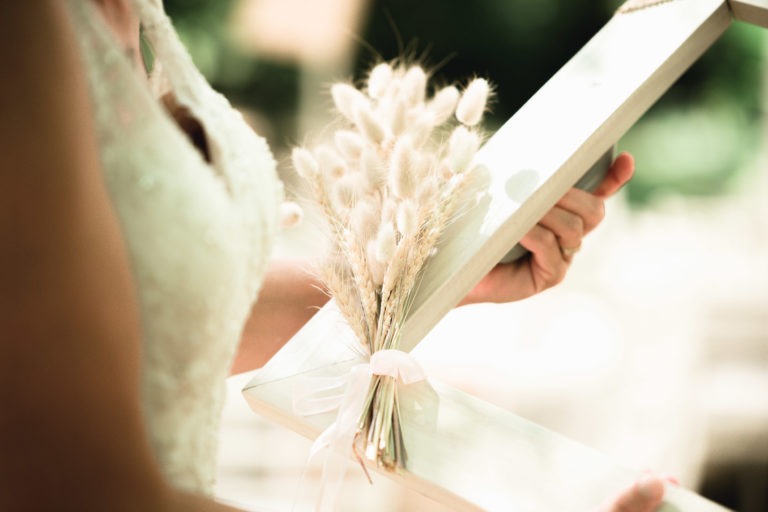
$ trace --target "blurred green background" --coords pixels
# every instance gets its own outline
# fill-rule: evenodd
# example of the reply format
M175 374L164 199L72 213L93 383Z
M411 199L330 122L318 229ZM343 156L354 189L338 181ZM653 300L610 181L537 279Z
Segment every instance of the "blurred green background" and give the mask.
M374 62L405 56L417 59L433 71L436 82L463 82L473 75L485 76L496 85L496 99L489 120L491 130L509 118L610 19L622 0L305 0L163 0L194 60L212 84L242 110L269 142L280 163L292 146L301 143L309 110L321 123L330 106L328 87L334 80L361 79ZM763 100L766 79L765 30L737 21L619 141L618 148L634 154L638 168L624 195L636 218L651 216L655 238L644 247L641 225L628 235L632 245L622 260L617 284L622 298L646 291L638 302L650 307L680 287L698 285L707 292L690 294L715 304L705 317L678 319L706 326L708 316L729 315L736 319L722 332L723 353L735 352L740 333L753 329L760 355L765 353L764 301L736 300L751 284L766 282L763 259L757 251L765 238L765 207L757 208L744 199L742 192L751 188L760 204L764 205L765 177L757 175L765 159L761 143L766 134ZM767 464L749 462L723 476L713 471L699 492L743 512L765 510ZM695 214L684 208L667 216L663 207L679 203L699 205ZM734 208L716 224L701 212L719 214L722 203ZM648 287L633 288L626 280L638 269ZM324 49L323 40L343 39L343 50ZM736 255L742 261L751 251L758 255L756 266L733 262ZM757 393L761 390L738 387L730 398ZM720 292L710 290L718 275L724 275ZM718 244L733 252L711 253ZM740 237L757 241L751 245L739 244ZM289 165L282 165L282 173L290 179ZM610 266L613 261L600 261L599 270ZM745 504L750 491L754 497L751 508ZM766 452L750 448L758 459ZM357 6L352 16L344 9Z
M594 34L605 24L621 2L586 0L478 0L472 3L459 0L372 0L366 4L352 53L349 74L359 78L378 58L390 59L403 55L415 57L436 70L435 79L441 82L461 81L472 75L486 76L496 85L497 95L488 123L494 127L509 117ZM737 22L727 32L620 141L619 148L631 151L637 159L638 172L627 190L632 205L640 206L665 195L712 195L727 192L748 178L748 165L760 144L764 63L764 30ZM244 50L230 34L237 0L166 0L166 7L195 60L213 85L237 104L258 113L263 130L278 157L302 135L297 119L302 70L297 62ZM327 97L322 83L317 85L317 104L325 104Z

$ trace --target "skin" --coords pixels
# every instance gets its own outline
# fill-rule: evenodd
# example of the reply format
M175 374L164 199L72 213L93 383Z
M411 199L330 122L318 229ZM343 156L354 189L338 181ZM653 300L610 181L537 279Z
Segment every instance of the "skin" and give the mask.
M564 254L560 247L579 248L584 236L595 228L604 218L605 200L617 192L633 176L634 162L629 154L623 153L617 157L604 180L593 194L572 188L520 242L532 252L530 256L508 264L500 264L484 277L459 305L486 302L500 303L521 300L541 292L561 282L575 257ZM320 291L320 284L306 271L306 261L277 261L272 265L261 290L259 298L246 325L238 354L232 369L232 373L239 373L263 366L311 317L328 298Z
M603 507L599 508L597 512L651 512L657 509L663 500L666 484L676 485L675 480L650 474L643 477L622 492L616 497L608 501Z
M575 256L563 252L565 248L579 250L584 237L598 226L605 216L605 201L621 189L631 178L634 172L634 161L630 154L622 153L617 157L604 180L592 194L578 189L570 189L547 214L519 242L532 253L532 257L505 265L498 265L471 291L461 304L484 302L506 302L520 300L532 296L560 283L564 278Z
M461 301L460 305L484 302L508 302L524 299L554 286L563 280L574 256L566 253L561 248L579 250L584 236L600 224L605 214L605 201L630 180L634 171L634 161L628 153L618 155L604 180L592 194L573 188L558 202L520 242L532 253L530 257L508 264L497 266ZM263 283L259 298L246 325L232 371L238 373L263 366L311 317L328 299L320 290L320 283L304 270L307 262L282 260L273 263ZM94 0L118 40L133 58L137 69L142 69L138 40L139 22L126 0ZM194 128L199 128L189 116L189 112L177 105L172 97L164 97L163 102L182 128L191 133ZM206 157L206 148L200 148Z
M0 270L0 387L5 391L0 431L0 510L155 511L230 511L234 509L173 489L164 479L149 446L142 416L139 381L141 334L136 295L122 235L103 182L88 95L72 29L61 0L37 0L33 2L8 2L0 19L0 69L14 69L13 79L0 81ZM555 241L575 248L602 217L603 201L631 176L631 159L621 157L595 199L571 191L522 242L533 252L532 261L496 268L465 302L518 300L558 283L570 264L570 257L563 256ZM326 301L295 262L277 262L265 281L261 297L245 330L243 354L251 352L250 367L272 354L312 315L312 308ZM94 0L133 59L138 59L137 20L124 0ZM652 510L659 498L635 485L605 510L644 512Z

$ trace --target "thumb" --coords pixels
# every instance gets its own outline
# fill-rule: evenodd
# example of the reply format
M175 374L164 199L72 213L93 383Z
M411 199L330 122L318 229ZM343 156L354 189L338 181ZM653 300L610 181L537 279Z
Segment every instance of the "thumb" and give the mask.
M601 198L607 198L613 195L625 185L633 176L635 167L633 157L628 153L624 152L617 156L608 172L603 180L593 192L594 195Z

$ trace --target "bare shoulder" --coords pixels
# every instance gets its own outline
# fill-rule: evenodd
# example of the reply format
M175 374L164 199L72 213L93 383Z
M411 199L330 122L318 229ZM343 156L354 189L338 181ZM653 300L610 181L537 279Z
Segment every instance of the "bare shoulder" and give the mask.
M65 3L58 0L5 3L0 18L0 68L15 71L0 83L0 330L0 383L11 391L0 419L0 445L4 446L0 469L0 509L45 508L55 503L62 508L94 510L107 499L137 504L137 497L125 496L128 488L144 489L135 495L151 499L163 488L148 447L140 412L138 382L139 321L131 276L120 232L104 187L84 76Z

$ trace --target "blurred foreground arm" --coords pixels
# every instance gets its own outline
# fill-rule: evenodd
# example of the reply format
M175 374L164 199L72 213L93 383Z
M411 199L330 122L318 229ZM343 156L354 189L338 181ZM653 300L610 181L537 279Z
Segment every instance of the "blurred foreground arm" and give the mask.
M57 0L5 2L0 20L0 68L14 72L0 82L0 329L0 385L5 397L0 422L0 510L228 510L207 500L171 491L160 474L147 440L140 405L139 376L140 329L135 294L121 234L103 184L86 84L64 2Z

